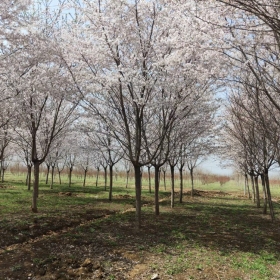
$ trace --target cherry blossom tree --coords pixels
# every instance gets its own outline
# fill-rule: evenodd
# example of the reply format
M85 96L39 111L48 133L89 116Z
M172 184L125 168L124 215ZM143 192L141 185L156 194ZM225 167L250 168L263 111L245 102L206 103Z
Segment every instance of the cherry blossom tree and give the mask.
M109 201L113 200L112 199L113 181L113 169L116 164L123 158L123 151L120 152L120 147L117 141L109 134L109 129L106 125L104 126L100 123L96 123L92 129L87 128L86 135L87 135L90 143L93 149L97 149L102 157L101 164L104 168L105 184L105 191L106 189L107 171L107 167L109 167Z
M161 171L163 172L163 176L164 188L166 191L166 174L168 167L167 161L163 166L162 164Z
M9 122L6 123L6 124L1 127L0 128L0 177L2 177L1 181L3 182L4 178L4 173L6 169L7 165L5 163L9 155L8 149L12 142L12 135L11 130L9 126Z
M15 88L15 92L20 92L16 99L17 111L20 121L15 128L18 135L25 138L25 141L30 143L31 151L31 158L34 168L34 179L32 209L33 212L37 212L37 203L39 180L39 167L45 160L55 139L59 137L76 119L76 115L73 114L78 106L78 101L71 98L72 90L64 68L62 66L61 62L56 54L56 47L52 48L53 42L46 30L41 31L39 28L39 34L35 34L29 38L32 43L22 51L16 59L11 61L14 66L19 64L21 69L13 69L13 82L17 84ZM28 71L22 76L22 70L25 66L25 61L28 61ZM28 135L21 131L29 131Z
M132 162L134 168L136 200L136 214L138 227L141 223L141 167L150 163L160 155L162 144L170 134L176 122L184 119L184 112L189 104L188 100L192 94L190 88L207 80L211 80L217 66L217 53L213 53L214 40L210 36L211 29L207 23L201 21L194 15L194 11L201 11L206 15L205 9L198 8L199 3L192 1L184 4L177 2L155 1L119 1L106 0L102 1L83 1L74 7L75 11L75 18L72 23L68 22L68 28L64 38L65 50L63 57L79 93L84 99L83 105L86 110L90 110L93 118L97 119L109 128L110 135L119 142L127 158ZM153 135L154 124L153 119L154 112L165 108L166 114L161 121L160 134Z
M22 50L27 38L28 38L33 22L27 17L25 15L31 1L27 0L18 0L14 1L4 0L0 4L0 84L1 88L0 105L1 114L0 119L0 127L4 126L9 122L16 117L16 102L13 98L19 94L19 90L14 82L13 75L15 68L19 68L18 62L15 58ZM22 71L21 73L23 76L26 71ZM15 59L11 64L11 58Z
M226 126L227 136L233 140L226 145L233 154L234 159L239 158L239 165L246 173L250 175L253 193L253 198L256 202L258 207L260 207L258 176L261 176L264 189L263 188L265 202L264 209L266 209L266 201L269 205L271 217L274 220L274 215L270 189L268 172L271 167L275 164L278 152L279 142L279 129L278 122L274 120L278 110L274 108L275 114L271 114L271 107L267 106L269 102L266 97L256 90L258 87L252 88L247 84L243 84L238 87L238 90L231 94L230 101L227 112L228 116L228 122Z

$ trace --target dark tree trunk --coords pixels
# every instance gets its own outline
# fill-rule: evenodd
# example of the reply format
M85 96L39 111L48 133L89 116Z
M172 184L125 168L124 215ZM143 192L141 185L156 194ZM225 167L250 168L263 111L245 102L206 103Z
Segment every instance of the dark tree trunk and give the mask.
M260 202L259 187L258 180L258 176L255 176L254 178L255 184L256 196L256 200L257 208L258 208L262 207L260 206Z
M272 221L276 220L275 219L274 211L272 201L270 187L268 172L268 170L265 170L264 175L266 188L268 204L269 205L270 213Z
M1 177L1 183L4 183L4 177L6 168L5 170L3 167Z
M0 159L0 180L2 177L3 163L2 159L1 161Z
M55 165L51 165L51 181L50 188L53 189L54 179L54 175Z
M253 196L253 201L255 204L256 200L256 195L255 191L254 178L252 174L250 174L252 188Z
M136 202L136 220L137 228L139 229L141 226L141 192L142 188L141 183L141 167L137 165L134 165L135 179L135 184Z
M130 170L127 170L126 173L126 188L128 188L128 184L129 174Z
M83 187L85 187L87 174L88 169L87 166L84 170L84 174Z
M247 188L248 196L249 199L251 199L251 195L249 186L248 177L247 173L245 173L245 188Z
M157 166L154 166L155 170L155 193L154 197L155 201L155 214L158 215L159 215L159 168L161 167Z
M151 177L150 170L151 166L148 166L148 174L149 188L149 193L153 192L151 190Z
M31 208L32 212L36 213L38 212L37 205L37 200L39 192L39 175L40 163L38 162L34 162L34 175L33 192L32 206Z
M166 170L163 170L163 175L164 173L163 177L164 175L164 188L166 192Z
M263 190L264 205L263 208L263 214L267 214L267 192L265 182L264 174L261 174L261 179Z
M171 177L171 208L175 207L174 206L174 202L175 190L175 180L174 171L175 167L174 165L170 165Z
M105 183L104 189L106 192L107 188L107 166L102 168L104 168L104 178L105 182L104 185Z
M180 166L179 170L180 178L180 198L179 202L182 203L183 201L183 166Z
M32 190L31 189L31 178L32 170L32 166L33 165L29 164L27 166L27 183L28 191Z
M25 185L28 186L29 175L29 171L28 166L27 164L27 169L26 178Z
M61 172L62 171L58 170L59 182L60 186L62 182L61 181Z
M97 170L96 179L96 188L98 185L98 181L100 168L98 166Z
M2 184L4 181L4 177L6 169L3 167L2 169L1 180Z
M69 170L69 176L68 174L69 179L69 183L68 187L71 187L72 181L72 175L73 167L70 167Z
M109 165L109 201L112 201L112 195L113 179L113 165Z
M191 197L193 197L194 193L194 181L193 168L190 168L190 172L191 182Z
M46 179L46 186L48 183L48 181L50 169L50 164L46 164L47 168Z

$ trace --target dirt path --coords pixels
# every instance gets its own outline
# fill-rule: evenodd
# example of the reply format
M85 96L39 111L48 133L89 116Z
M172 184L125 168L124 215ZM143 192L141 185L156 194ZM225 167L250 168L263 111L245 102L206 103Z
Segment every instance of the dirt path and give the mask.
M86 219L82 223L55 229L49 228L47 232L45 228L41 228L38 222L30 228L30 234L31 238L19 243L11 244L5 247L1 247L0 256L1 279L84 279L110 279L114 274L115 279L126 279L126 276L138 262L134 260L133 254L131 255L132 259L128 258L129 254L125 254L119 250L115 250L110 246L104 246L104 244L83 238L77 234L76 228L88 229L94 221L107 219L115 215L115 212L106 213L95 215L93 220ZM133 210L133 208L125 211L126 212Z

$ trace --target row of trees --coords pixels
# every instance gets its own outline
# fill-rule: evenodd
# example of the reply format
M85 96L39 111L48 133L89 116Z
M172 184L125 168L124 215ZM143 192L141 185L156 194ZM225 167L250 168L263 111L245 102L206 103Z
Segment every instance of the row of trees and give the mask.
M214 97L215 92L218 87L216 73L219 69L218 54L213 48L212 27L196 18L199 13L203 17L208 13L194 1L184 4L161 1L80 1L59 3L48 1L37 3L30 3L22 1L6 2L9 6L7 12L12 11L15 24L18 35L16 38L9 38L9 30L3 37L1 48L1 83L4 93L1 99L1 107L5 108L1 125L3 139L8 137L18 148L27 165L34 168L34 177L32 210L37 213L37 203L39 179L39 167L44 162L49 162L50 168L54 168L55 159L67 144L72 152L78 148L80 154L84 155L86 169L89 154L97 151L101 153L109 168L110 180L110 196L112 188L112 168L120 159L125 158L133 167L135 176L136 212L138 227L141 222L141 167L149 165L155 168L155 194L156 214L159 214L158 201L158 174L161 167L168 161L174 178L174 168L178 163L182 171L187 158L192 159L191 166L196 166L197 157L203 156L210 148L210 142L215 126L214 115L217 108ZM174 204L174 184L172 184L172 207ZM69 165L73 164L74 155L68 157Z
M226 151L224 155L234 163L237 169L245 175L247 187L248 185L248 177L250 178L253 192L253 199L260 208L260 194L258 178L261 178L264 201L264 214L269 204L270 216L274 219L273 205L271 197L268 173L272 166L280 164L279 143L279 119L280 113L279 92L279 46L279 2L274 0L262 1L249 0L245 1L234 0L232 1L220 1L236 9L234 13L226 17L229 34L227 38L228 48L223 51L228 58L227 64L231 71L228 80L230 84L225 116L224 146Z
M4 0L0 5L1 13L1 84L2 89L0 122L2 146L5 151L5 141L11 141L19 147L26 163L34 166L34 181L32 211L37 212L39 168L43 162L49 162L52 169L53 158L57 157L67 141L71 151L78 149L80 154L84 155L86 171L89 154L97 151L105 156L111 179L113 166L123 158L133 166L135 177L136 207L137 225L141 225L141 169L144 165L155 169L155 213L159 213L158 205L159 169L168 162L173 178L175 165L181 171L188 162L190 170L197 164L197 159L213 151L217 139L223 143L223 155L231 159L243 173L263 176L265 195L273 215L268 176L268 170L280 157L278 151L278 117L280 106L278 101L279 39L278 18L279 4L274 0L224 1L184 1L146 0L124 1L103 0L57 1L46 0L39 3L21 0L13 1ZM218 108L216 96L220 89L226 90L229 94L225 115L225 128L219 136L221 119L215 117ZM174 204L174 183L171 187L172 207ZM110 194L113 186L110 179ZM70 156L69 165L74 160ZM258 192L255 187L258 202ZM4 153L1 157L3 163Z

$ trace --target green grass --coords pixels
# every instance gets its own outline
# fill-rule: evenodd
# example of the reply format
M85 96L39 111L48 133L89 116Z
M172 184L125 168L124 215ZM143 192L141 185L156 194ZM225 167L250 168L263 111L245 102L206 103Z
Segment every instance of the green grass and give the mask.
M142 259L153 257L156 261L147 264L147 270L159 272L167 277L187 274L190 279L198 279L204 275L208 279L218 279L217 275L221 275L221 279L280 279L280 246L279 225L280 209L279 205L275 203L275 209L277 220L273 225L268 216L262 215L262 209L257 209L250 200L242 197L243 189L232 180L221 187L219 183L202 185L197 182L195 189L210 192L192 198L188 195L184 195L184 203L180 204L176 195L174 209L170 209L169 188L166 192L161 184L160 199L164 199L160 205L160 216L155 218L153 204L153 193L150 194L145 180L142 194L143 205L142 209L143 227L140 231L135 231L134 194L133 180L131 180L128 188L124 188L125 180L120 177L114 182L112 203L108 201L108 188L105 192L103 181L99 181L100 185L95 188L95 178L89 178L86 187L82 187L82 178L73 176L73 185L69 188L67 182L67 176L63 176L63 185L55 184L53 190L46 185L44 176L41 177L38 202L39 213L35 214L30 212L32 193L24 184L24 174L17 176L7 173L6 181L0 191L1 236L3 237L1 246L6 246L5 242L21 243L37 236L47 234L49 230L56 231L69 227L66 232L61 233L59 241L55 236L49 238L50 244L59 244L64 241L72 248L77 248L78 251L66 252L76 262L86 254L83 250L92 243L96 246L107 248L112 252L117 251L133 251ZM59 261L59 257L46 248L41 256L34 254L31 259L36 267ZM18 261L8 268L11 273L21 273L25 269L23 263ZM280 197L279 188L272 186L272 192L275 199ZM111 269L113 263L107 260L104 264L104 269ZM113 273L108 273L108 279L117 279ZM36 232L36 224L40 225L40 232ZM221 194L211 193L214 191L225 193ZM71 196L64 195L69 191ZM176 181L178 191L178 181Z

